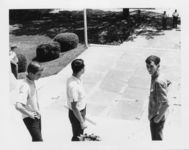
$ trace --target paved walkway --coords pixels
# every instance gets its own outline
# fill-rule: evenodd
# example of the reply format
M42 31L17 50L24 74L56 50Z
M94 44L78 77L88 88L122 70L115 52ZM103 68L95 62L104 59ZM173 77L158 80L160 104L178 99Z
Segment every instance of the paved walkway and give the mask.
M84 58L86 66L86 71L83 77L84 85L87 92L87 100L88 102L87 113L90 118L98 124L95 126L88 124L88 128L86 132L91 133L95 133L101 136L104 142L110 142L119 143L136 141L141 142L141 140L146 141L150 141L149 123L147 119L147 107L150 81L150 77L146 70L145 63L145 58L151 54L160 56L162 60L161 65L161 70L172 82L172 87L169 95L171 104L169 117L166 124L165 133L165 140L177 140L178 137L173 136L173 132L179 134L179 130L181 119L180 83L181 79L180 46L180 32L175 30L170 31L165 31L164 35L158 36L148 40L141 36L137 37L134 41L126 42L119 46L106 46L92 45L78 58ZM67 115L67 111L64 105L66 101L65 86L66 80L71 74L71 69L69 65L56 75L47 78L43 78L38 81L40 104L42 106L43 126L43 131L44 139L48 142L69 142L71 138L71 130L69 121ZM20 129L24 126L19 126Z

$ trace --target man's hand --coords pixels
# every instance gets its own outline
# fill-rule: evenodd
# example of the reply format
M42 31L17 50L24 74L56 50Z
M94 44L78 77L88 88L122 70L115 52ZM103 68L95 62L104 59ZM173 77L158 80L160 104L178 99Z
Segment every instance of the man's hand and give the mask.
M40 119L40 115L38 113L34 112L30 112L29 115L30 118L35 119L35 118Z
M37 111L36 114L37 112L37 118L40 119L41 117L41 113Z
M161 118L158 114L153 120L155 123L159 123L161 121L162 117Z
M87 128L87 126L85 122L82 122L81 125L81 127L83 130Z

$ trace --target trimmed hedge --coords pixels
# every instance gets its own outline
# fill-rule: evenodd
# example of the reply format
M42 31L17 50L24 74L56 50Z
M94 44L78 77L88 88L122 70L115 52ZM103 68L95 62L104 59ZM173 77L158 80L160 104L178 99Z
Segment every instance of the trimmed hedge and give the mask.
M74 33L61 33L57 35L56 35L54 39L54 41L56 41L60 43L61 48L61 52L63 52L76 48L79 42L79 37Z
M27 21L36 20L42 18L44 15L49 14L50 11L54 9L10 9L9 11L9 15L10 21L12 20Z
M61 50L60 45L58 42L52 42L50 43L45 43L38 46L36 50L36 57L38 61L48 61L53 60L57 58L59 58Z
M17 54L18 62L18 73L25 72L26 72L27 66L27 58L25 57L26 56L20 53Z

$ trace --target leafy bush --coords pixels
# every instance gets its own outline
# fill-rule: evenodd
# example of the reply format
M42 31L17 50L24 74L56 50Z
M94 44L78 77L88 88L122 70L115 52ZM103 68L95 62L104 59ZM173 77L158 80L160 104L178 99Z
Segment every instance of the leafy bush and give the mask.
M68 51L68 50L76 48L79 42L79 40L78 36L74 33L61 33L57 35L56 35L54 39L54 41L56 41L60 43L62 53L63 52Z
M60 45L58 42L52 42L50 43L46 43L42 44L37 47L36 52L37 60L40 61L48 61L58 58L60 55L60 50L61 52Z
M17 54L18 60L18 73L25 72L26 72L27 66L27 59L23 54L19 53Z

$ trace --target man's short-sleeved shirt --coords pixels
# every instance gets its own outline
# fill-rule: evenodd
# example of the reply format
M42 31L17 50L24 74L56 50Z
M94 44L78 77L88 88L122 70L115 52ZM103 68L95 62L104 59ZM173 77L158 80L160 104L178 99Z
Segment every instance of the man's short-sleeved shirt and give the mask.
M69 109L73 109L71 107L71 103L73 102L77 102L76 108L77 106L78 110L81 110L85 108L86 107L85 94L85 93L82 82L81 80L73 76L71 76L71 77L67 79L66 89L67 91L67 102Z
M25 105L25 107L29 110L34 112L38 111L39 113L39 109L38 98L36 88L34 81L32 81L26 78L27 79L22 80L20 84L19 91L18 95L19 95L17 100L15 101L20 103L24 105ZM22 113L23 118L29 117L27 115L23 114Z
M175 12L171 15L174 17L178 17L179 16L178 12Z
M150 120L159 113L160 106L166 103L168 103L168 95L167 97L168 89L168 85L170 81L166 80L163 76L160 75L155 78L152 78L151 82L150 93L149 99L148 114L149 112L148 117L149 121Z

